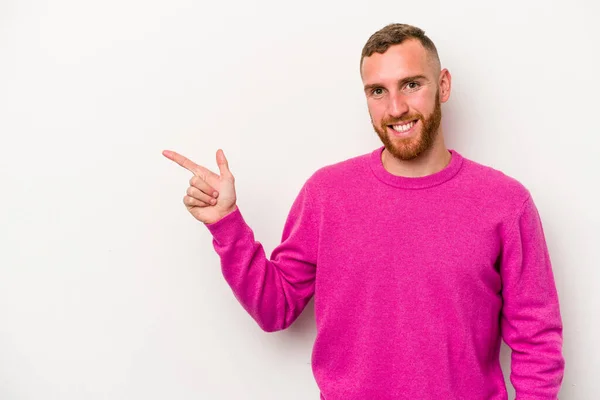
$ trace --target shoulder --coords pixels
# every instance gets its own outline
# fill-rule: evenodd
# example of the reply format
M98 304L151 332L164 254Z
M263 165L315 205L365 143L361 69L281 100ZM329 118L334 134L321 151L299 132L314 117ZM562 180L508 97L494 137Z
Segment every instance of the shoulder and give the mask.
M531 199L531 193L525 185L515 177L507 174L501 170L479 162L469 159L463 158L462 179L463 183L470 188L469 192L475 196L489 204L493 205L498 209L504 209L506 212L511 213L521 209L524 203Z
M368 171L368 161L372 152L355 156L326 165L314 171L307 181L307 185L311 187L325 189L330 189L340 185L347 184L349 180L361 179L364 174Z

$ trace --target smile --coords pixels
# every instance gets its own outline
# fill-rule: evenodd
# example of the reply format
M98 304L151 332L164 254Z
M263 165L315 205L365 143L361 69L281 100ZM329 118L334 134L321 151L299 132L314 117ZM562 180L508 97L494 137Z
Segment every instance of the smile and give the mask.
M408 123L402 124L392 125L388 125L394 132L395 133L404 136L410 132L411 132L413 128L419 120L415 120Z

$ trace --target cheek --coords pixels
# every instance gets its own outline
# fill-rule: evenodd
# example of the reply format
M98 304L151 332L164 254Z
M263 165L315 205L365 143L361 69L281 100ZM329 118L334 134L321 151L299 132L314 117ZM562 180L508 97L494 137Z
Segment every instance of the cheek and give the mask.
M422 96L417 96L411 100L408 104L409 108L415 112L420 114L426 117L432 113L434 109L435 103L435 97L433 97L428 94L426 96L425 92Z
M368 105L368 110L372 120L376 123L380 122L385 116L385 106L383 102L369 101L367 105Z

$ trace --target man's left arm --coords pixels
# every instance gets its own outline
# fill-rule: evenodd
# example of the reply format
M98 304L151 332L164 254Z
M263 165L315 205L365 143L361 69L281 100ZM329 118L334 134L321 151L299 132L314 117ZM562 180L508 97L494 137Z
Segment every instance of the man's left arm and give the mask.
M563 378L565 362L562 352L563 330L558 297L550 259L539 213L530 195L508 229L504 237L500 268L502 283L503 306L501 317L501 331L503 339L512 350L510 379L515 389L517 400L556 400Z

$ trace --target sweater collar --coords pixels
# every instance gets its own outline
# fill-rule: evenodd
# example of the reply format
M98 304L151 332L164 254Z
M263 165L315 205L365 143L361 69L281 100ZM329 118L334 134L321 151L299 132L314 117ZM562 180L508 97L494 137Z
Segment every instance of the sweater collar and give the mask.
M460 169L463 163L463 157L456 151L450 148L451 159L448 165L441 170L435 173L421 177L406 177L393 175L384 168L381 157L385 146L382 146L372 152L369 161L371 169L376 177L383 182L392 186L409 189L422 189L435 186L444 183L456 175Z

